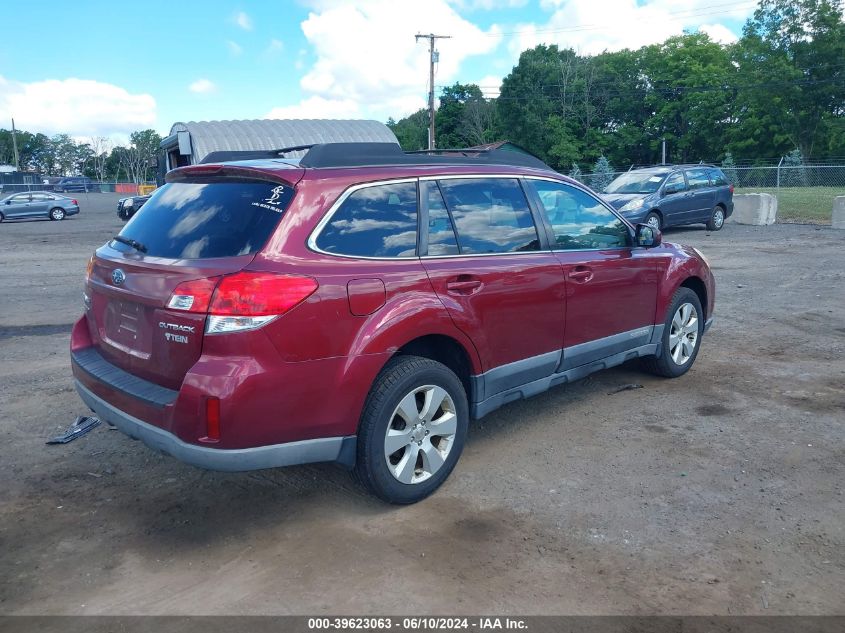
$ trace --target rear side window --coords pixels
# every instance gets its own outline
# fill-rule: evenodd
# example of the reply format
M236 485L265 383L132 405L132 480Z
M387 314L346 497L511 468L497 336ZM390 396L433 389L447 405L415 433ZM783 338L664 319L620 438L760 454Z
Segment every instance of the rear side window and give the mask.
M316 247L327 253L351 256L388 258L395 257L412 257L416 255L417 239L417 184L412 182L369 186L353 191L335 212L316 239Z
M710 182L708 176L707 171L703 169L691 169L686 171L687 180L689 184L689 188L693 190L696 189L705 188L710 186Z
M517 179L457 179L440 181L439 185L455 224L461 254L502 253L540 250L538 235L524 194Z
M177 182L167 184L157 190L120 232L121 236L138 241L145 247L148 256L178 259L192 259L230 257L255 253L264 245L276 227L294 194L293 187L264 181L231 180L222 182L202 183ZM132 249L118 242L112 242L113 247L122 250Z
M725 186L729 184L725 176L719 169L713 169L709 171L710 180L713 186Z

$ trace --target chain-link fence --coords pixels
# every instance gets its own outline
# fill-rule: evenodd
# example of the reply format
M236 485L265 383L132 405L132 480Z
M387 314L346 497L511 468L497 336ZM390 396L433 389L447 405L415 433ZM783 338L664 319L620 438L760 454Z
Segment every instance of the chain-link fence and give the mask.
M770 193L778 199L778 222L830 224L835 197L845 195L845 164L815 164L811 165L743 166L720 166L728 179L735 187L735 194L758 193ZM576 174L575 178L595 190L600 192L615 178L624 172Z
M135 195L147 193L156 186L154 182L143 183L139 184L128 182L101 182L81 177L61 178L39 178L26 174L14 174L0 179L0 198L11 194L38 191L45 191L63 194L100 193L117 193L129 195Z

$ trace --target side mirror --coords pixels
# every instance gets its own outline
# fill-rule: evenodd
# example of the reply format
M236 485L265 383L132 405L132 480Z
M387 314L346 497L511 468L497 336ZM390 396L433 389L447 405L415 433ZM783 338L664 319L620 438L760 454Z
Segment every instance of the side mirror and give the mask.
M12 201L11 199L7 199L5 202L6 205L11 205Z
M679 184L673 184L671 185L667 185L664 189L664 195L670 195L675 194L683 191L683 186Z
M662 242L662 235L660 230L646 224L636 224L636 242L638 246L647 248L658 247Z

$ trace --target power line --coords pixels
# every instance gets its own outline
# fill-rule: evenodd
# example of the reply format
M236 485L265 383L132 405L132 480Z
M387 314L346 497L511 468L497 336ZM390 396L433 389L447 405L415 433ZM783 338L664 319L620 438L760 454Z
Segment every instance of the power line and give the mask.
M833 78L834 79L803 80L737 85L700 86L679 86L673 87L651 86L621 90L592 90L576 89L569 87L567 94L577 98L589 94L593 94L597 97L646 96L650 94L659 94L675 96L682 93L703 92L735 92L754 89L776 87L793 87L828 84L834 84L843 79ZM546 94L545 89L567 87L561 84L547 84L535 88L532 95L514 96L505 96L482 93L482 98L506 101L527 101L545 99L551 99L554 95Z
M677 17L707 17L731 13L741 10L751 9L757 6L757 2L750 3L726 3L678 11L661 12L662 15ZM607 24L583 24L569 27L539 29L527 28L505 32L485 33L480 34L486 37L515 36L513 35L577 32L594 30L607 29Z

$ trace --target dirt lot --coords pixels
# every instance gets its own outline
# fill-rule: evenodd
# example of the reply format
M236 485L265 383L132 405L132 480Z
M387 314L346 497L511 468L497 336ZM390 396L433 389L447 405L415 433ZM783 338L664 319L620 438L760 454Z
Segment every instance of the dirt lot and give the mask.
M64 447L43 444L85 410L72 387L67 350L70 326L81 312L81 284L88 255L122 226L114 214L115 195L81 195L82 215L60 223L46 221L0 224L0 606L2 614L398 613L639 614L845 614L845 450L845 232L809 226L742 227L732 224L713 236L701 228L670 231L665 238L699 246L710 258L718 279L717 318L691 373L675 381L656 379L625 366L502 409L471 427L468 446L453 476L437 495L411 508L390 508L359 492L342 469L321 465L245 474L205 473L153 452L104 426ZM613 392L631 382L642 389Z

